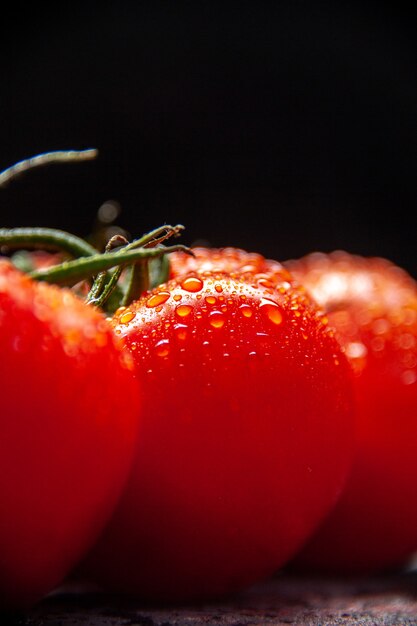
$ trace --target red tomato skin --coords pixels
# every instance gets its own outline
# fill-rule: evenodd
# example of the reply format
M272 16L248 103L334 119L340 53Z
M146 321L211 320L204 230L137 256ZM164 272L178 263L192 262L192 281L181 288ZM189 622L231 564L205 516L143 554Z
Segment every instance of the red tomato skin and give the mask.
M148 600L177 602L216 597L236 591L276 571L296 552L333 505L344 485L350 465L353 447L350 369L338 345L308 300L284 279L273 283L264 275L248 275L237 278L208 272L191 274L172 280L115 315L114 326L133 355L144 384L144 406L141 435L136 452L136 461L127 488L109 526L84 565L84 571L107 590L136 593Z
M140 402L138 381L134 377L131 361L121 349L104 317L75 297L69 290L33 282L5 261L0 263L0 342L2 358L0 368L1 408L0 467L0 608L9 610L29 607L55 588L96 540L112 512L126 480L132 461L137 433Z
M193 254L191 255L182 251L176 251L169 255L170 269L169 277L173 278L193 272L225 272L234 274L239 273L256 273L276 271L280 273L280 279L284 281L284 275L286 271L282 264L277 261L271 259L267 259L259 253L247 251L243 249L235 247L230 247L214 248L203 246L196 246L191 248ZM291 277L286 275L287 280L291 281Z
M295 559L294 567L337 573L371 573L401 567L417 548L417 287L415 281L403 270L386 259L362 257L340 251L329 254L313 254L288 264L289 269L328 312L329 325L335 329L336 335L355 371L354 385L357 419L357 449L351 474L338 504L305 548Z

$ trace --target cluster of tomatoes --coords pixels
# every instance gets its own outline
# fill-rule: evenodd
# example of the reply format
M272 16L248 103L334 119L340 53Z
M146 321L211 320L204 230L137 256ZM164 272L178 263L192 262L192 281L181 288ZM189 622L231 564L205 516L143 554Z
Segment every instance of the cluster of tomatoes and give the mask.
M0 603L3 608L24 608L38 601L70 576L94 582L104 590L132 593L152 601L189 601L232 593L285 568L346 574L382 571L403 565L417 549L417 288L411 276L387 260L364 258L341 252L312 255L282 264L236 248L165 249L161 237L150 238L138 247L131 244L95 256L81 246L78 260L43 262L30 273L17 268L7 253L0 262L1 429L0 446ZM162 283L137 287L137 267L142 280L152 256L166 253L170 273ZM9 248L27 243L20 229L0 236ZM111 285L123 297L106 310ZM59 278L73 287L49 284ZM46 234L35 232L36 246ZM65 248L65 233L58 244Z

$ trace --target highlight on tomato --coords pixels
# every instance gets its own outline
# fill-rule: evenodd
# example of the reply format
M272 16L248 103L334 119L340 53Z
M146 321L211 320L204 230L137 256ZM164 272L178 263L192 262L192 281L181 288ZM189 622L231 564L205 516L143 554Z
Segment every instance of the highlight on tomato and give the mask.
M312 253L300 259L291 261L285 264L327 313L329 323L349 360L354 372L354 389L357 418L357 448L352 471L340 500L330 515L301 553L296 557L294 565L297 569L356 574L379 572L404 567L417 549L417 283L407 272L387 259L365 257L342 251L330 253Z
M215 597L236 591L275 572L296 553L334 505L346 481L353 455L353 415L350 368L342 351L310 298L297 289L288 272L277 263L275 273L192 271L171 279L115 313L111 325L134 359L143 390L142 421L133 470L119 505L104 533L79 570L81 575L97 582L104 590L133 593L148 600L176 602Z

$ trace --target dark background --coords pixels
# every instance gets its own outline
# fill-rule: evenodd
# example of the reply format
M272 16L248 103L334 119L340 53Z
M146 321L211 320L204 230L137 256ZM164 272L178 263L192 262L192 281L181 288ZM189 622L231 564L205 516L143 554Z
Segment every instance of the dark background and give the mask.
M3 19L0 119L0 169L44 151L96 147L100 156L92 163L53 165L26 173L0 192L2 226L44 225L89 235L99 206L110 198L121 204L118 223L135 237L163 223L183 223L186 228L181 240L188 245L201 240L213 246L236 245L282 260L316 250L346 249L360 254L386 256L417 277L417 40L416 11L403 2L264 2L242 3L188 2L91 2L27 6L14 3L10 17Z

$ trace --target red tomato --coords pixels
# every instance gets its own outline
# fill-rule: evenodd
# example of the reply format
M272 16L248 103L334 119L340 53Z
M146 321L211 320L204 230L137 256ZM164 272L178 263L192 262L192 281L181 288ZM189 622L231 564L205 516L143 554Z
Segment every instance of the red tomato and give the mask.
M224 273L192 273L163 285L114 315L113 326L134 357L145 390L142 428L134 467L128 486L109 526L82 568L106 589L139 594L146 599L178 601L218 596L238 590L274 572L290 559L331 508L345 483L352 456L352 406L350 370L344 356L310 300L288 282L289 273L284 271L272 281L264 274L248 274L233 278Z
M284 267L279 262L265 259L261 254L254 252L250 252L236 247L214 248L200 246L191 248L193 256L181 251L174 252L169 255L170 269L170 279L194 271L209 271L233 273L237 272L241 273L252 272L250 273L269 272L275 270L280 273L281 280L283 280ZM290 281L292 277L287 277Z
M370 572L398 566L417 549L417 284L407 273L387 260L376 258L363 258L343 252L328 254L313 254L287 265L328 313L329 322L349 359L355 372L354 385L357 409L358 445L352 473L344 493L337 506L311 542L297 559L297 566L340 572Z
M96 539L110 515L125 483L134 452L139 411L139 388L133 375L131 359L122 351L108 323L98 311L86 306L68 290L32 281L6 261L0 261L0 345L1 349L0 386L2 396L0 451L1 466L0 479L1 508L0 515L0 606L4 608L27 607L52 590L66 575Z

